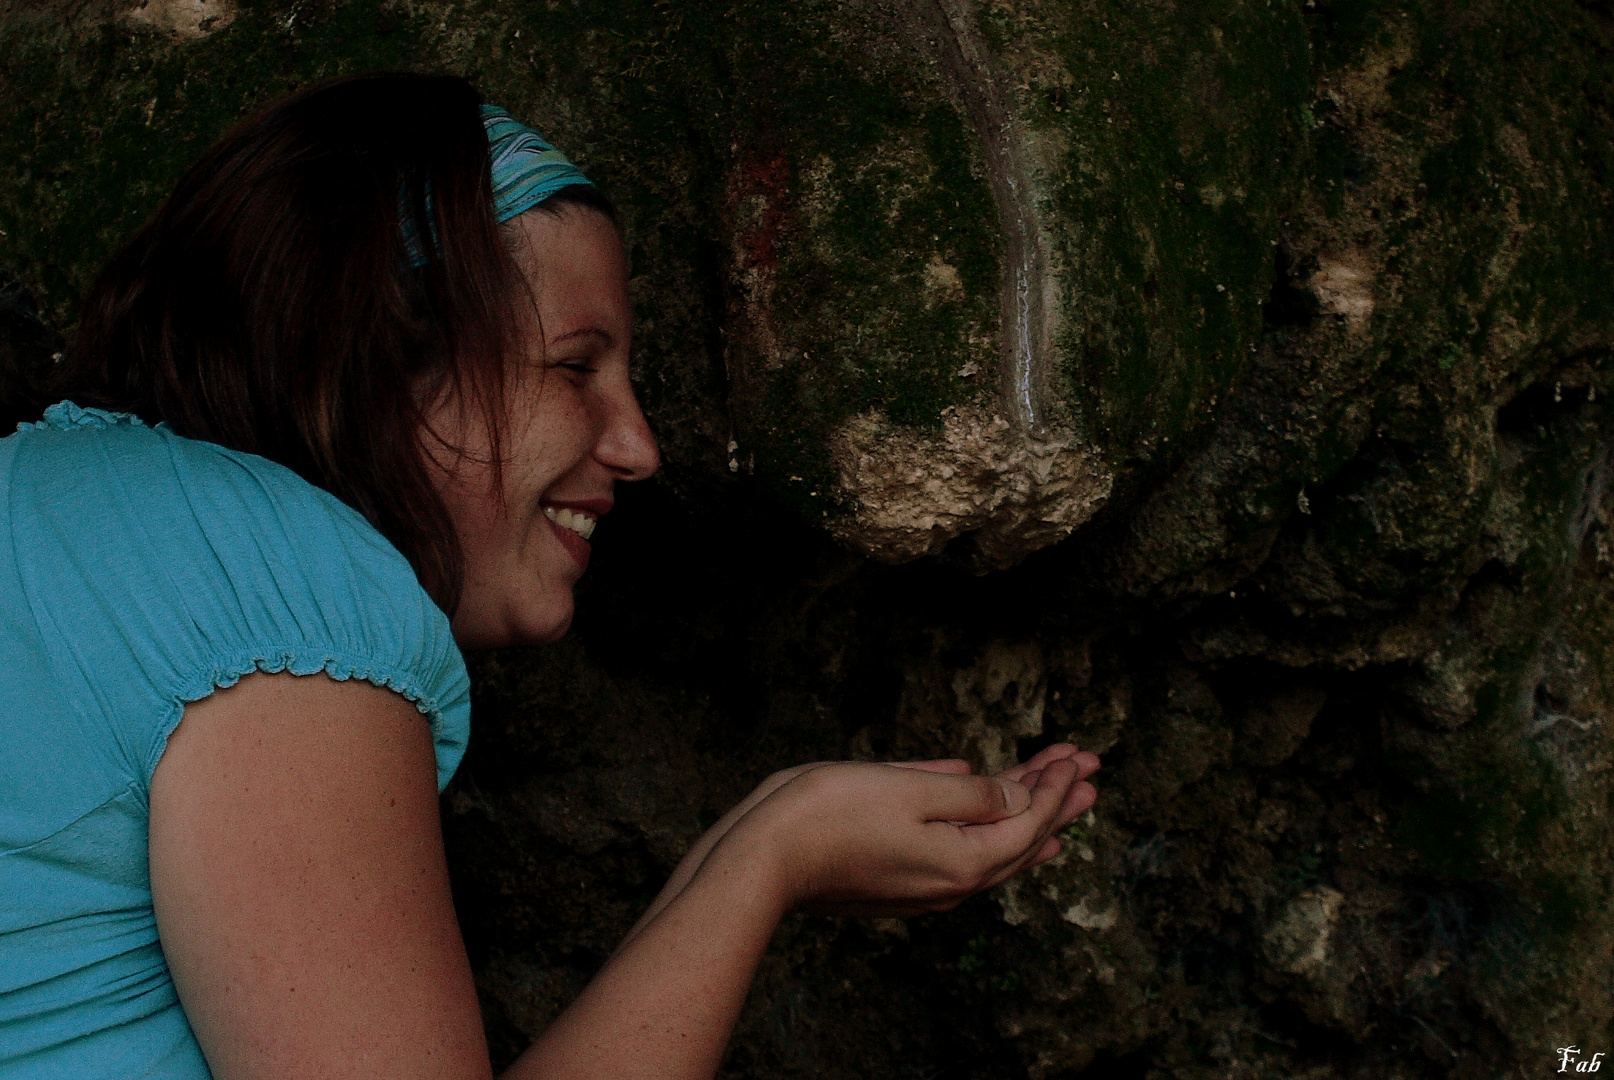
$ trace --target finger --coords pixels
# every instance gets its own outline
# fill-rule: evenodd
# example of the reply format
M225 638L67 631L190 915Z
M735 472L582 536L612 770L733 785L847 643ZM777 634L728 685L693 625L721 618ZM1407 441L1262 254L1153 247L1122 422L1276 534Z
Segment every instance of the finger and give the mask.
M1082 766L1072 755L1057 758L1041 770L1030 793L1031 805L1018 815L988 823L967 825L954 831L952 835L966 837L977 845L977 856L984 865L993 867L977 887L992 887L1026 868L1057 856L1062 847L1054 832L1069 823L1066 814L1071 818L1091 807L1097 791L1091 785L1077 779Z
M1030 767L1041 768L1058 760L1067 759L1079 753L1078 749L1074 744L1067 742L1058 742L1045 747L1032 756L1025 764Z
M1031 791L1031 804L1025 812L1008 819L963 829L966 834L973 834L976 842L998 849L1000 866L1013 866L1039 848L1043 840L1054 830L1061 810L1072 786L1076 781L1077 765L1068 758L1054 762L1042 771L1037 787Z
M969 775L972 771L970 764L962 759L937 759L923 761L901 762L887 762L883 763L896 767L928 772L961 775Z
M1058 759L1070 757L1078 752L1076 747L1069 743L1055 743L1038 752L1025 762L998 774L999 778L1015 780L1025 784L1024 774L1039 770Z
M1058 856L1064 847L1058 833L1093 805L1097 792L1091 785L1078 781L1072 785L1059 815L1054 821L1052 829L1035 852L1003 868L990 882L994 886L1021 872L1046 862ZM1079 808L1072 810L1072 805Z
M1031 811L1050 826L1057 816L1072 786L1077 782L1078 764L1070 758L1063 758L1050 763L1038 772L1035 785L1032 789L1033 799Z
M1036 823L1037 835L1046 837L1059 827L1059 818L1072 789L1077 782L1078 765L1070 758L1062 758L1051 763L1039 773L1037 785L1032 790L1032 804L1027 815ZM1036 844L1027 844L1034 848Z
M1020 814L1032 804L1035 795L1022 784L994 777L933 775L926 778L926 798L923 808L923 820L930 822L957 822L971 825L995 822Z
M1059 813L1056 829L1062 829L1092 808L1096 801L1098 793L1095 786L1085 781L1079 781L1071 786Z
M1062 843L1058 836L1050 836L1043 843L1042 847L1020 869L1028 869L1046 862L1058 856L1062 849Z
M1071 758L1078 764L1077 780L1085 780L1099 770L1103 764L1097 755L1087 751L1080 751Z

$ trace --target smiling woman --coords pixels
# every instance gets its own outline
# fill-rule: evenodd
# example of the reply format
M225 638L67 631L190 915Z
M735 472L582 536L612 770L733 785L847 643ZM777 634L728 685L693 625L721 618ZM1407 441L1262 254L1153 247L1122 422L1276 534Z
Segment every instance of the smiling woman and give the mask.
M396 75L347 80L312 89L243 122L202 159L93 287L52 408L0 446L0 850L0 1076L98 1078L486 1077L491 1071L451 898L435 802L469 739L469 684L460 649L551 641L566 632L595 524L611 509L616 483L650 477L659 455L630 384L626 256L609 205L559 152L456 79ZM707 1077L715 1070L759 959L782 915L793 909L889 917L943 909L1059 852L1056 832L1093 804L1096 758L1061 744L996 777L972 776L965 762L814 763L771 776L701 838L614 956L507 1076Z
M589 540L600 517L611 510L615 481L647 478L660 464L656 446L636 402L627 374L631 329L625 256L611 220L576 203L549 201L542 212L525 213L512 222L515 250L535 301L521 339L524 356L508 386L513 418L503 437L509 462L495 470L491 436L481 414L467 411L463 399L446 394L429 408L426 424L436 436L432 445L455 450L437 454L440 493L458 527L465 568L463 591L452 623L456 639L470 647L555 639L566 631L572 612L572 586L589 565Z

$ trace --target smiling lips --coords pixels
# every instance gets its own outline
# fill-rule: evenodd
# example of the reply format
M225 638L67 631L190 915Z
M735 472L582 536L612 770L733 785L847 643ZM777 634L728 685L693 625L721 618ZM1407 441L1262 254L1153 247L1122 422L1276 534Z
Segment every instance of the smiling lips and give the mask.
M542 511L549 520L562 528L571 530L586 541L591 537L597 523L597 517L581 510L545 506Z
M550 523L560 543L578 564L579 572L587 569L591 554L591 546L588 540L597 525L597 514L577 508L543 506L541 510Z

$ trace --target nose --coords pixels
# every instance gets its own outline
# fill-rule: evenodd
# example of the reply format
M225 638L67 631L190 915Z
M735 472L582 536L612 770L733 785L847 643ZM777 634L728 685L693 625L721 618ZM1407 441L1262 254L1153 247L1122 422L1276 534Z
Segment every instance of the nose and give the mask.
M630 385L624 380L619 392L612 395L612 404L595 450L595 457L612 472L616 479L627 481L646 479L655 473L660 464L659 448Z

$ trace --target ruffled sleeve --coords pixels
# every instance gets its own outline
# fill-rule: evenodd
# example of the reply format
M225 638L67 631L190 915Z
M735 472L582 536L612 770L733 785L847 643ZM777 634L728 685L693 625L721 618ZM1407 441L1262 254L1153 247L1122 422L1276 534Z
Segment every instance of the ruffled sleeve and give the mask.
M61 691L112 732L116 752L139 783L146 785L185 706L253 671L327 674L339 680L358 678L392 689L412 701L432 726L440 790L460 762L469 734L469 679L446 617L421 587L406 559L354 510L273 462L145 426L135 417L62 403L19 433L9 491L9 517L20 582Z
M82 407L71 401L64 401L46 408L39 422L21 422L16 429L21 432L36 430L47 431L70 431L76 429L105 430L117 426L146 427L145 422L134 414L89 407ZM158 428L166 427L159 423Z

